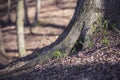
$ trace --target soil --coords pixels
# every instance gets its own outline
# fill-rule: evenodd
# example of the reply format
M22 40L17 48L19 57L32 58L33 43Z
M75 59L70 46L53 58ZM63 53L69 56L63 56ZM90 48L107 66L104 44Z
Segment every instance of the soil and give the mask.
M22 73L17 76L9 78L8 80L120 80L120 37L119 33L118 33L113 30L104 30L103 28L99 28L94 34L93 41L89 49L88 49L81 51L77 54L72 55L62 58L50 60L40 65L39 64L27 71L23 71ZM42 0L42 7L40 13L39 19L41 23L46 25L42 26L42 25L36 27L32 27L32 33L30 32L30 28L25 27L25 36L27 52L29 54L37 48L41 48L54 42L61 32L62 32L69 22L74 12L75 3L74 0L70 0L70 3L66 0ZM16 30L15 25L13 26L8 26L2 29L4 37L5 45L6 50L10 55L13 54L12 56L16 56L17 52L16 41ZM35 7L30 9L29 17L31 21L32 22L34 15L32 17L32 11L30 11L35 9ZM57 1L58 2L60 3L56 5ZM5 70L0 70L0 72L4 71ZM70 5L73 7L68 7Z

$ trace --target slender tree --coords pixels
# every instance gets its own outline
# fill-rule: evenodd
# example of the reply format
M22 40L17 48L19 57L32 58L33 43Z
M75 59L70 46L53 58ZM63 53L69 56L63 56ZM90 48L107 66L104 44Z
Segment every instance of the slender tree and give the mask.
M18 0L17 9L17 39L19 54L19 56L22 57L26 56L25 44L24 35L24 0Z
M0 28L0 64L3 65L7 65L9 61L10 58L8 58L10 57L6 55L3 42L2 36L1 27ZM1 26L1 25L0 24L0 26Z
M10 24L11 22L10 14L11 4L11 0L8 0L8 20L7 20Z
M36 2L37 4L36 5L36 9L35 16L34 23L37 24L39 16L40 9L41 5L41 0L37 0Z
M28 16L28 13L27 2L28 1L24 0L24 8L25 16L24 14L25 19L24 21L26 26L27 25L30 24Z

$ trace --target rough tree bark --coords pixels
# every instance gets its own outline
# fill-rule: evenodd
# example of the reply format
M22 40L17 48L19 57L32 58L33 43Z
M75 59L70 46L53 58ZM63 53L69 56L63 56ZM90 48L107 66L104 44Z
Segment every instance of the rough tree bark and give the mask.
M17 9L17 40L19 53L19 57L23 57L26 56L25 44L24 35L24 0L18 0Z
M26 63L22 66L20 68L20 66L16 69L11 72L5 73L0 75L0 77L4 75L8 77L9 76L11 76L17 74L16 72L18 72L18 73L22 70L26 70L36 65L36 64L40 64L49 59L53 57L52 56L56 50L59 50L62 54L69 55L69 53L74 46L77 40L80 41L78 40L82 40L78 38L83 34L84 36L84 44L83 48L88 48L89 46L89 42L91 42L92 35L94 31L96 28L96 27L100 26L102 22L100 18L103 17L103 19L106 15L105 14L109 15L107 14L109 13L106 13L108 9L111 5L112 2L109 2L110 0L83 0L78 0L77 3L73 17L68 25L68 26L59 37L53 44L51 44L50 48L43 51L39 54L38 55L40 56L38 56ZM120 1L115 0L111 0L116 3Z

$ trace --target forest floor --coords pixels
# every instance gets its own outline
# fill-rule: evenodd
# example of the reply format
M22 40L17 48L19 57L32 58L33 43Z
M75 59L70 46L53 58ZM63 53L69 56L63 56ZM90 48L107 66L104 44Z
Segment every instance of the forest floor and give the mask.
M94 34L93 43L89 46L91 46L91 49L84 50L80 52L77 54L71 55L64 58L57 59L51 60L42 64L43 65L37 65L33 68L28 71L21 74L16 77L9 78L8 80L120 80L120 34L112 30L107 31L100 28ZM27 54L31 54L36 48L41 48L50 44L55 41L67 25L72 17L72 16L74 12L75 4L74 0L70 0L70 3L66 0L42 0L42 5L41 10L39 15L40 25L40 26L30 28L29 26L25 28L25 40L26 44ZM17 39L16 34L16 29L15 25L13 25L2 28L3 36L4 36L5 48L8 54L12 56L18 56L17 52L18 54L16 39ZM31 24L34 20L35 8L35 2L33 1L33 2L28 4L28 6L32 6L28 8L29 13L29 17ZM3 71L5 70L0 70L0 72ZM14 14L11 15L15 16ZM29 3L30 0L28 0ZM13 21L15 21L14 18ZM9 70L9 65L8 68Z

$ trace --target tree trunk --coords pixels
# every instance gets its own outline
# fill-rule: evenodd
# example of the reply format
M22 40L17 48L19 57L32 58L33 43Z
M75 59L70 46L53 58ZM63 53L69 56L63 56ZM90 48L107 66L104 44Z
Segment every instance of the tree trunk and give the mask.
M105 3L104 5L105 1L106 0L90 0L92 1L88 0L90 1L86 1L86 9L85 7L86 12L84 16L85 16L84 21L84 26L82 34L83 36L84 34L83 38L84 36L83 47L84 49L89 48L91 48L93 44L92 45L92 40L93 32L95 32L96 28L96 27L100 27L102 23L100 22L102 22L100 18L104 18L104 13L105 15L104 11L105 13Z
M17 9L17 42L18 44L19 56L22 57L26 56L25 44L24 37L24 0L18 0Z
M8 58L10 57L6 55L3 42L2 36L1 27L0 28L0 65L6 65L8 64L10 58ZM2 66L0 66L0 67L1 67Z
M35 26L38 22L39 15L41 4L41 0L37 0L36 3L37 1L36 8L35 17L34 22Z
M79 40L81 41L80 37L84 39L83 49L84 47L84 49L89 48L89 45L91 41L93 32L95 31L96 27L99 27L100 26L102 22L100 18L104 18L104 16L108 15L107 11L108 11L109 0L78 0L77 3L77 5L75 9L75 13L74 13L73 17L68 25L68 26L59 37L54 43L49 46L51 47L47 47L49 48L45 50L38 54L38 56L28 62L23 65L24 66L19 67L13 71L8 73L4 73L4 75L9 76L9 77L13 75L14 74L18 71L18 72L22 70L26 70L36 65L36 64L40 64L44 62L53 57L52 55L53 55L56 50L58 50L62 53L61 54L65 55L69 55L69 53L74 46L77 40L79 41ZM110 0L114 2L116 0ZM120 1L116 1L116 5L117 3L118 2ZM3 76L2 74L0 77ZM111 3L110 5L112 6ZM81 37L82 36L84 37Z
M8 23L9 23L13 22L11 20L10 14L11 4L11 0L8 0L8 20L7 18Z
M25 16L24 14L25 20L24 18L25 25L29 25L30 24L28 16L28 15L27 11L28 13L27 2L28 1L24 0L24 8Z
M116 28L120 29L120 1L118 0L109 0L108 3L109 3L108 6L106 18L109 20L109 24L111 25L111 28L113 24L117 25L114 27L118 27ZM111 7L111 5L112 5L112 6Z

